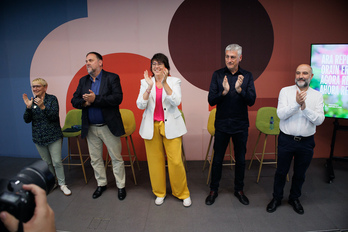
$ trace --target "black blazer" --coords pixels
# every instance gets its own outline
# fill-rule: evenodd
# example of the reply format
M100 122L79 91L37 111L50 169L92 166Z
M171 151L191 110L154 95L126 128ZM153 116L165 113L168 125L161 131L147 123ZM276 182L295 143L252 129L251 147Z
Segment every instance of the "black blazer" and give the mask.
M119 106L123 99L123 94L120 82L120 77L116 74L112 73L102 70L102 75L99 93L96 97L92 105L94 107L98 107L102 109L102 113L105 121L112 134L119 137L125 134L122 119L119 110ZM78 109L82 109L82 126L81 137L83 138L87 136L89 124L88 113L88 107L84 107L82 106L85 102L82 97L84 93L89 93L89 89L91 88L92 81L88 74L80 79L77 89L73 95L71 102L73 106Z

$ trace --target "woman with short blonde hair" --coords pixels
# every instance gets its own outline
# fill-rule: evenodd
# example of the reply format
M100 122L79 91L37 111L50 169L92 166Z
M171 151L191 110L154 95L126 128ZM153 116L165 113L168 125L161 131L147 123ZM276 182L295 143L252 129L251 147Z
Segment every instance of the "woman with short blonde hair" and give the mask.
M65 182L64 168L61 159L62 140L63 136L60 125L59 114L59 106L57 98L55 96L46 93L48 85L44 79L40 78L37 78L32 81L32 90L35 97L28 98L27 94L23 93L23 98L26 108L24 115L24 121L27 123L32 123L32 135L33 141L41 157L48 165L50 170L57 179L61 190L66 195L72 195Z

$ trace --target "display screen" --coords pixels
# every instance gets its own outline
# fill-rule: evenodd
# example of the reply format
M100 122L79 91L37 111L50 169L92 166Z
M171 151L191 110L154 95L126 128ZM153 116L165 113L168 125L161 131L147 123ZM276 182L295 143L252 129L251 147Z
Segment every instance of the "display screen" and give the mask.
M5 193L1 194L0 198L2 202L7 202L13 204L17 202L18 200L19 202L20 196L13 194L9 194L11 193L3 192Z
M348 44L311 44L311 67L312 65L314 75L309 86L319 91L323 94L324 104L324 112L326 117L339 118L348 118Z

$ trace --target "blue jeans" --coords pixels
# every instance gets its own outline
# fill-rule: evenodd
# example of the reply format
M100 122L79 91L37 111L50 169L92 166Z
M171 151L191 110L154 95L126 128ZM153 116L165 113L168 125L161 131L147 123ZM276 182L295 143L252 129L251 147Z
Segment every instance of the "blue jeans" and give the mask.
M221 179L222 169L222 165L223 161L230 138L232 137L232 141L233 143L235 160L236 160L235 170L234 191L242 191L244 186L245 163L246 145L248 137L248 130L238 133L234 134L230 134L226 133L216 130L215 132L214 149L214 155L212 167L211 182L210 187L211 191L218 191L219 183Z
M313 156L313 150L315 146L314 135L299 141L294 140L293 136L290 136L280 132L278 139L278 154L277 169L275 174L274 183L273 198L280 200L284 197L283 196L284 191L283 191L286 181L286 176L289 171L292 160L294 159L293 175L289 198L289 200L297 199L301 196L301 192L302 186L305 180L305 174L309 166Z

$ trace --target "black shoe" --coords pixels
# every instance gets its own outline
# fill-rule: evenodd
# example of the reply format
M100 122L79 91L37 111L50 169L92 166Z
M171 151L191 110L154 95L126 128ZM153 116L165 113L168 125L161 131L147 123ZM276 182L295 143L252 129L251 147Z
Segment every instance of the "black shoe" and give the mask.
M275 210L276 212L277 207L281 205L281 201L274 198L273 198L271 202L267 205L266 211L270 213L274 212Z
M214 200L218 197L218 193L214 191L210 191L210 193L207 197L205 201L206 205L211 205L216 201Z
M120 200L124 200L125 199L127 194L126 193L126 189L124 188L120 189L118 189L118 199Z
M297 213L302 215L303 213L304 215L304 210L299 200L297 199L292 199L294 200L289 200L288 203L293 206L294 211Z
M98 186L94 193L93 192L92 198L95 199L101 196L104 191L106 190L107 186Z
M249 200L248 199L245 195L243 191L238 191L234 192L234 194L242 204L247 205L249 204Z

